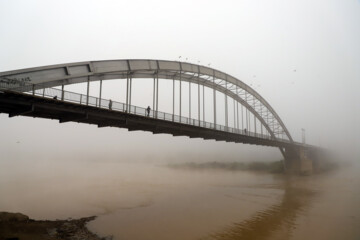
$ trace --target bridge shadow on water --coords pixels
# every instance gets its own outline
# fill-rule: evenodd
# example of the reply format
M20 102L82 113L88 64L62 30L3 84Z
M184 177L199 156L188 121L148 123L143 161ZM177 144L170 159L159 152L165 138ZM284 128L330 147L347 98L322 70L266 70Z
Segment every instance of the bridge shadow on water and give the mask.
M221 231L210 234L210 235L202 240L270 240L274 239L278 240L282 239L285 240L290 239L292 232L296 227L296 220L298 216L303 215L304 211L310 206L311 200L315 195L316 193L307 189L303 188L292 187L291 183L287 183L285 187L285 191L280 204L276 204L264 210L257 213L249 219L239 223L235 223Z

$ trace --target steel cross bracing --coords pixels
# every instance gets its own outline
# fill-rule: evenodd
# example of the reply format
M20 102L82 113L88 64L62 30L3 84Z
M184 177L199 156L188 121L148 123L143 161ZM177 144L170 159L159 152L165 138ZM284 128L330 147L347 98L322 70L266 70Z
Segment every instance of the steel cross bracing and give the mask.
M225 103L228 97L232 98L236 103L244 107L247 112L251 113L253 117L255 131L257 127L257 121L260 125L261 129L265 128L272 138L277 139L285 139L293 143L291 136L279 116L266 100L252 88L243 82L230 75L212 68L184 62L156 60L109 60L107 61L98 61L71 63L32 68L18 70L5 72L0 72L0 84L6 84L7 88L20 90L24 92L29 91L34 91L43 88L47 88L85 82L100 81L114 79L127 79L127 88L126 109L131 105L131 97L132 79L137 78L149 78L154 79L154 88L153 109L158 111L158 80L163 79L176 80L180 81L180 87L182 82L187 82L190 84L197 84L214 90L213 98L213 102L216 103L215 91L222 92L226 96ZM214 103L214 124L216 124L216 107ZM250 114L246 117L246 125L250 125ZM200 99L198 96L198 109L200 109ZM87 92L86 102L88 102L89 96ZM227 128L228 116L225 116ZM180 119L182 113L180 104ZM200 121L200 110L198 116ZM236 128L240 128L239 123ZM31 89L28 88L31 83ZM227 113L227 104L225 107ZM237 116L239 119L239 110Z

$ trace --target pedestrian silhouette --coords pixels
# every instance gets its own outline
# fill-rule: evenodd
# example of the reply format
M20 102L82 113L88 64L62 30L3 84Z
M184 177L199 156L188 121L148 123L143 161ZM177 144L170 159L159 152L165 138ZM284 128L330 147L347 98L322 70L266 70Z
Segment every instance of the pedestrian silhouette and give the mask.
M112 110L112 100L110 100L109 103L109 109Z
M149 105L146 110L147 114L147 117L149 117L151 108L150 107Z

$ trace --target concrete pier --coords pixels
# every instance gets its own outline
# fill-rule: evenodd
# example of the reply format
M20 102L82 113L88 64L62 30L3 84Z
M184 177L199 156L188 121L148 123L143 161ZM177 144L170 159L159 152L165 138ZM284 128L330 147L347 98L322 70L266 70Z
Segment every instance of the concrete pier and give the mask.
M286 172L292 174L309 175L313 174L315 165L314 162L318 160L317 158L318 154L315 153L316 150L306 146L295 146L293 147L289 147L285 148L285 152L284 156L285 162L284 166Z

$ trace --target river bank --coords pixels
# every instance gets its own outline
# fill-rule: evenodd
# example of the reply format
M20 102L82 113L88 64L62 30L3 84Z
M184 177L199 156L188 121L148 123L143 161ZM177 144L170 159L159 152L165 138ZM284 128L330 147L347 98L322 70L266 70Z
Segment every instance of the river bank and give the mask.
M35 239L40 240L56 240L60 239L65 240L75 240L79 239L94 240L108 240L112 239L111 237L101 238L91 232L86 228L86 224L96 218L95 216L82 218L78 219L60 220L48 221L50 220L34 220L23 214L19 213L0 212L0 240L31 240Z
M283 160L278 160L280 161L264 162L259 161L253 162L220 162L216 161L199 163L194 162L176 163L168 164L167 166L174 169L199 170L207 170L211 169L216 170L239 171L247 171L258 172L269 173L280 174L284 173Z

